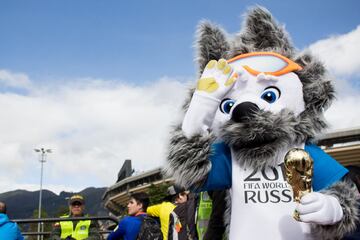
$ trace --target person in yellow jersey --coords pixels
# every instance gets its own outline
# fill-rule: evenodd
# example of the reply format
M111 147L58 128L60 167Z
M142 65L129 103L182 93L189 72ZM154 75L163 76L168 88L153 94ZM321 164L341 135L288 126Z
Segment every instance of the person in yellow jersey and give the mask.
M58 240L62 239L71 240L100 240L101 238L98 229L99 229L98 225L95 221L87 220L75 220L71 221L62 221L55 223L52 231L50 239L53 240ZM69 201L69 215L62 216L62 218L77 217L85 217L84 211L85 209L85 201L82 195L76 194L71 197Z
M147 210L147 215L155 217L159 217L160 221L161 229L163 236L163 240L168 240L168 231L169 227L170 215L173 211L175 208L177 204L183 203L187 201L187 192L180 188L176 186L170 186L167 190L167 196L162 203L148 207Z

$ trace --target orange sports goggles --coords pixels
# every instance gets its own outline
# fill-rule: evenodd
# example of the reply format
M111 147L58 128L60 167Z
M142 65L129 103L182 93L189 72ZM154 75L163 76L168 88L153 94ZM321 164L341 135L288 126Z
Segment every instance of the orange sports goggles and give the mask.
M228 60L227 61L231 67L236 68L240 66L247 70L251 74L255 76L261 73L263 73L271 75L278 76L291 72L295 71L302 70L302 67L293 61L277 53L271 52L252 52L250 53L242 54Z

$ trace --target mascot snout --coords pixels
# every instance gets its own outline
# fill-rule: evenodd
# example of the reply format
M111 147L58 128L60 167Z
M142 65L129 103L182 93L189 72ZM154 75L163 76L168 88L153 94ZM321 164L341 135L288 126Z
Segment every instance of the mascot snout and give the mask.
M240 123L246 120L250 119L260 110L258 106L255 104L251 102L244 102L239 104L233 109L231 119L235 122Z

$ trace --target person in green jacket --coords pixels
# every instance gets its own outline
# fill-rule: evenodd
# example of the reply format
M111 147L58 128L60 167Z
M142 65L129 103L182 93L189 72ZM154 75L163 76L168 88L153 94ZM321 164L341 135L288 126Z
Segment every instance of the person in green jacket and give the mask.
M55 223L51 235L50 240L58 240L62 239L71 240L100 240L101 238L98 230L99 228L97 222L89 220L80 220L76 221L62 221ZM76 194L71 197L69 201L69 210L70 214L68 215L62 216L62 218L77 217L82 217L87 216L84 214L85 206L85 201L83 196Z

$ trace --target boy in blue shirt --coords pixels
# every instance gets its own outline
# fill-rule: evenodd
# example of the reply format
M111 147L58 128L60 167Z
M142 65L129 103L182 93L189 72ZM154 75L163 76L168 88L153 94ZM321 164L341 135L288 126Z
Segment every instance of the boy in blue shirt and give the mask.
M124 217L119 223L116 229L108 236L108 240L114 240L118 239L129 240L135 240L140 230L142 222L142 216L146 216L146 211L149 204L149 196L145 193L141 192L132 194L129 201L127 206L128 210L128 216Z

